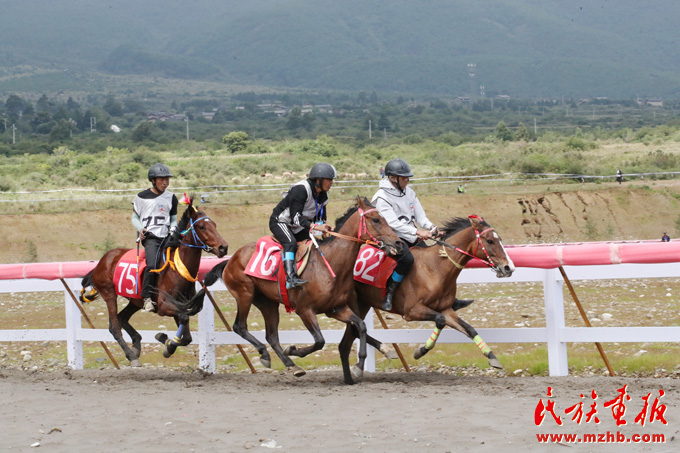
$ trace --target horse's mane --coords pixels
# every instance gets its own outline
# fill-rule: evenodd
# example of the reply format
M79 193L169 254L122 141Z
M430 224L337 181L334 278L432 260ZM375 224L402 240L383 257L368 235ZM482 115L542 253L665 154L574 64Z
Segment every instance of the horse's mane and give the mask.
M468 218L456 217L445 221L443 227L441 228L443 235L443 241L450 237L459 232L471 226L470 220ZM486 221L482 219L481 224L487 227L491 227Z
M191 220L191 214L190 210L196 208L193 208L193 197L194 196L190 197L191 202L184 211L181 218L179 219L178 223L178 227L177 227L179 231L184 231L188 227Z
M348 208L346 212L335 220L335 231L339 231L350 217L357 211L359 207L358 202ZM374 207L367 198L364 197L364 202L367 208L372 209ZM332 236L329 238L324 239L325 244L326 243L331 241L336 237Z

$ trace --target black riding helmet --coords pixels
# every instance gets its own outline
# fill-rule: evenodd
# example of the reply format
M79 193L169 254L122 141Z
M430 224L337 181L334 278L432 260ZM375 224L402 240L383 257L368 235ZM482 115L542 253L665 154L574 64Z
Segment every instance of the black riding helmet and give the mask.
M334 166L330 164L326 163L316 163L310 171L309 176L310 179L322 178L325 179L333 179L337 178L337 172Z
M151 183L155 178L164 177L171 177L173 176L170 171L169 167L160 163L158 163L151 166L148 173L148 179Z
M385 175L390 176L412 177L414 174L411 169L407 162L400 158L396 158L391 160L386 164L385 169ZM395 183L397 188L403 195L405 192L405 188L402 188L400 183L397 179L396 183L392 181L393 186Z
M400 158L396 158L391 160L386 164L385 169L385 174L389 176L413 177L414 175L408 163Z

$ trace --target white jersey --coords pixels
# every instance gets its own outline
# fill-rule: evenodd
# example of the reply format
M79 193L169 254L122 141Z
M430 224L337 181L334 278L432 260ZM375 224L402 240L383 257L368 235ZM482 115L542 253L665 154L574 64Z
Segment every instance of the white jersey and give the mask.
M138 216L142 223L142 227L152 234L160 238L164 238L168 235L170 226L171 216L177 214L177 199L173 193L166 190L161 194L158 195L149 189L147 189L136 196L132 203L134 211Z
M425 229L431 229L434 225L427 217L415 193L408 185L403 193L392 185L388 177L380 180L379 189L372 198L372 202L381 214L399 237L411 243L417 242L417 225Z

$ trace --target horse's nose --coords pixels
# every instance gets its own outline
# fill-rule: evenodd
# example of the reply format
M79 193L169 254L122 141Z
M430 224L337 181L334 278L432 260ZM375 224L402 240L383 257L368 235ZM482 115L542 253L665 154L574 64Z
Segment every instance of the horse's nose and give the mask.
M220 257L220 258L226 255L228 250L228 245L220 245L218 249L218 257Z

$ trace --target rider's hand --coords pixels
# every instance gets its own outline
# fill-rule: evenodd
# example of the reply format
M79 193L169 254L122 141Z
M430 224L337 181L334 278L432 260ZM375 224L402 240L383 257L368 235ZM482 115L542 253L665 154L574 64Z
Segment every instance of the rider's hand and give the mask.
M430 239L433 237L431 232L429 230L418 228L416 233L417 237L418 237L425 240L426 239Z
M141 241L145 240L146 236L147 229L146 228L142 228L144 229L140 230L139 235L140 241Z

